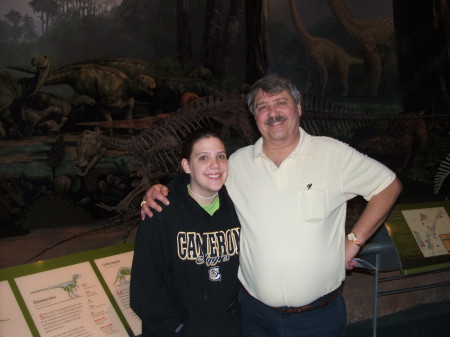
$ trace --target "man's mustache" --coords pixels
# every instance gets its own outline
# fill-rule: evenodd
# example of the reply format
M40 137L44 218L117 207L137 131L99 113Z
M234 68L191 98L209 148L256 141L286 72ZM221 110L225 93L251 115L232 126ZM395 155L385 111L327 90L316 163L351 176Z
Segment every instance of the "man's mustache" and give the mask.
M278 115L279 116L270 117L266 120L265 125L270 125L274 123L281 122L286 120L288 119L284 116Z

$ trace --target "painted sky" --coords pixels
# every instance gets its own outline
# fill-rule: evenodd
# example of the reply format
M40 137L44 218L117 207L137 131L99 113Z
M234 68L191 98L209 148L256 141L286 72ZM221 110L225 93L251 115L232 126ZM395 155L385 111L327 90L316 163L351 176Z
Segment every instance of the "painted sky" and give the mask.
M15 10L19 12L23 15L27 14L31 16L32 16L36 15L33 13L32 7L27 4L32 0L1 0L0 3L0 15L1 19L4 19L4 15L8 13L11 9Z
M391 0L380 0L376 1L370 0L345 0L345 2L349 4L353 13L357 15L362 19L371 18L392 18L392 4ZM298 6L302 13L301 15L303 20L306 25L307 25L332 15L327 5L325 0L298 0ZM28 3L32 0L0 0L0 16L1 18L12 9L16 10L22 13L22 15L35 15ZM271 0L271 12L277 19L282 21L288 10L288 0ZM289 15L286 19L290 20Z

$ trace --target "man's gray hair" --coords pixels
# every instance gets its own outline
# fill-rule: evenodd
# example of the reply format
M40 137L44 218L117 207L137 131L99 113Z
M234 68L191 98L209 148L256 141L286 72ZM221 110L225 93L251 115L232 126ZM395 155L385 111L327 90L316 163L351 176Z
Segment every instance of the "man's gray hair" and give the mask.
M266 93L273 94L278 94L286 90L290 93L294 100L295 104L301 104L301 94L294 84L289 80L278 75L274 74L270 74L263 77L255 82L250 89L247 95L247 104L250 111L254 114L254 110L255 98L257 93L260 89Z

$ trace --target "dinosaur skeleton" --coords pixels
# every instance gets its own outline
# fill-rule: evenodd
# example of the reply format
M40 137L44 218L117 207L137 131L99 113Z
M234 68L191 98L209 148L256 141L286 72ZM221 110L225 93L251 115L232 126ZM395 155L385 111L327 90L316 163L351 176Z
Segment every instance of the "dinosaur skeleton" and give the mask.
M131 173L141 178L141 183L114 208L100 203L100 207L109 210L121 211L127 209L132 200L149 188L149 181L166 176L177 171L179 167L180 148L182 141L186 135L196 130L211 127L214 121L223 126L234 128L249 144L253 142L251 126L249 119L250 115L245 104L245 97L238 95L226 95L224 96L211 96L192 102L169 118L159 127L148 129L130 139L126 140L104 136L100 130L91 131L87 130L83 132L82 137L78 145L78 165L80 169L79 175L85 176L105 154L107 148L132 153L132 158L128 165Z
M122 211L128 208L131 201L150 187L149 181L175 174L179 167L181 140L189 133L205 127L211 127L213 120L225 126L234 128L245 139L248 144L253 143L252 128L246 103L245 97L237 95L225 95L223 96L209 96L193 102L170 117L159 127L148 129L138 135L126 140L105 136L97 129L93 131L85 130L78 145L78 165L80 169L79 175L84 176L96 165L105 154L107 149L113 149L133 154L128 165L131 173L141 178L140 184L115 206L110 206L103 204L96 204L101 208L111 211ZM385 125L391 120L424 118L415 114L375 114L363 113L357 110L345 109L333 104L325 104L322 99L319 103L329 112L302 111L301 126L312 135L324 135L340 139L344 138L352 132L366 126ZM311 105L305 102L306 107Z
M160 142L164 136L179 136L177 146L185 133L213 119L212 115L217 114L216 119L227 114L233 116L228 118L229 122L236 118L236 114L248 117L246 103L244 97L229 96L227 97L209 97L201 99L196 105L192 103L184 110L179 111L168 118L169 122L155 129L149 129L127 141L115 139L101 135L100 131L91 131L84 133L80 144L92 137L91 144L83 144L79 150L79 165L82 170L81 175L86 175L104 155L107 148L113 148L135 153L134 158L147 154L146 158L154 160L153 167L160 165L163 169L174 168L178 161L176 148L159 151L152 151L153 158L149 157L145 147L150 148L155 144ZM312 95L304 95L302 101L302 110L301 125L308 133L316 135L325 135L341 139L351 132L366 126L383 126L393 121L423 118L449 118L448 114L430 116L414 114L373 114L357 109L331 103L323 98ZM93 228L62 240L44 249L26 261L27 263L55 247L70 241L90 235L108 234L114 232L124 232L123 240L126 241L131 231L136 227L140 220L139 200L133 200L129 207L125 207L125 203L121 202L122 211L102 221ZM105 206L107 210L117 208ZM246 128L250 126L244 124Z

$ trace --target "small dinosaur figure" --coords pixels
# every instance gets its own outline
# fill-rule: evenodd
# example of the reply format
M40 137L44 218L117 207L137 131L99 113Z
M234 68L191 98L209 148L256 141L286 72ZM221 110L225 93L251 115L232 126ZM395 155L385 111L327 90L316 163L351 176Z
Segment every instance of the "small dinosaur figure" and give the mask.
M320 94L325 96L329 73L336 72L340 75L341 95L348 96L348 76L350 65L362 64L364 60L352 56L339 46L332 42L326 39L313 37L306 32L300 20L296 4L296 0L289 0L291 14L294 25L297 30L302 46L304 47L306 59L308 64L307 75L307 82L305 90L307 92L310 90L312 82L312 76L315 70L319 74Z
M37 132L54 133L58 133L68 119L70 114L74 115L82 111L85 106L95 106L95 100L87 95L80 95L71 100L65 99L50 93L39 92L26 100L21 107L23 117L28 127Z
M115 280L113 284L113 285L119 282L119 284L122 284L130 282L126 279L126 277L131 275L131 268L127 267L122 267L118 269L117 275Z
M48 57L43 54L38 54L32 58L31 63L34 70L34 77L19 77L14 75L6 70L0 69L0 136L6 136L6 131L4 128L3 123L7 123L7 127L14 126L18 127L24 132L26 131L23 121L22 112L20 108L23 102L29 97L35 94L43 85L50 69L50 63Z
M82 297L76 293L79 287L77 283L77 279L81 278L81 274L74 274L72 278L72 280L56 285L38 290L31 292L31 294L35 293L52 289L60 288L64 290L68 294L69 298L74 299L72 298Z

